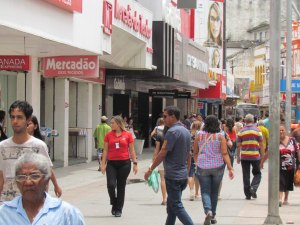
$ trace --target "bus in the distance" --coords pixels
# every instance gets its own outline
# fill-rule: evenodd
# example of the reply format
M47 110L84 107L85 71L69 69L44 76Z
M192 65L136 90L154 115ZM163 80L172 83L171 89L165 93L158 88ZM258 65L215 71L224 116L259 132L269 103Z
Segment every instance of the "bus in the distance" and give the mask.
M244 118L247 114L251 114L256 117L259 118L260 116L260 112L259 108L257 104L247 103L239 103L236 107L235 113L236 117L242 117Z

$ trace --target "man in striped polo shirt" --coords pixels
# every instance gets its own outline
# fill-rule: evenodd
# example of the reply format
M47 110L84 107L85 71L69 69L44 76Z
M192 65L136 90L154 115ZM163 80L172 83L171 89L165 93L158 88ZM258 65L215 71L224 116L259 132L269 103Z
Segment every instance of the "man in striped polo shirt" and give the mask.
M243 176L244 192L247 200L251 200L251 198L258 198L256 193L259 186L261 180L260 161L263 154L264 154L263 149L263 140L261 131L254 124L254 116L251 114L247 114L244 120L246 124L244 128L242 128L238 134L237 143L238 148L237 153L237 161L238 165L241 161ZM250 185L250 168L252 165L252 169L253 179Z

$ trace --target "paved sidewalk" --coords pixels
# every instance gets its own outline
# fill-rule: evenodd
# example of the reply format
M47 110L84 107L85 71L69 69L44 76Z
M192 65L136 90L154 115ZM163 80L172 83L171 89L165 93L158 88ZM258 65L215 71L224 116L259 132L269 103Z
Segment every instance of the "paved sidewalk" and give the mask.
M106 187L106 177L97 171L98 167L98 163L94 161L88 164L81 164L68 167L55 169L59 183L63 190L63 199L78 207L83 212L87 225L159 225L164 224L166 217L166 212L165 207L160 205L161 201L161 193L155 194L144 182L127 184L126 191L125 204L122 217L118 218L111 216L110 211L109 199ZM221 195L221 199L218 204L217 215L218 225L259 225L263 224L268 212L268 190L267 163L263 172L263 177L262 182L257 194L259 198L250 201L244 199L241 166L235 164L235 176L234 180L229 180L227 171L225 171ZM295 188L295 191L290 193L290 204L279 209L281 217L285 224L296 224L300 225L300 188ZM203 210L201 198L194 201L189 201L189 191L188 189L183 192L183 204L196 225L202 225L205 217ZM143 179L143 175L151 161L152 149L145 149L142 155L139 155L139 173L136 175L130 174L129 179ZM182 224L177 219L176 224ZM53 194L53 187L51 186L51 193Z

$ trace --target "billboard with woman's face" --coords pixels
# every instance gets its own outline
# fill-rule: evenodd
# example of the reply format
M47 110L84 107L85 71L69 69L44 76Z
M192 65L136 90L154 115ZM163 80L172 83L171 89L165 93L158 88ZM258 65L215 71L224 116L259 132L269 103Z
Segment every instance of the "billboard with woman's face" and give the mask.
M222 72L223 64L222 66L223 58L223 42L222 44L223 36L223 0L198 0L197 7L195 11L195 34L194 41L202 45L207 47L209 51L209 68L218 68Z

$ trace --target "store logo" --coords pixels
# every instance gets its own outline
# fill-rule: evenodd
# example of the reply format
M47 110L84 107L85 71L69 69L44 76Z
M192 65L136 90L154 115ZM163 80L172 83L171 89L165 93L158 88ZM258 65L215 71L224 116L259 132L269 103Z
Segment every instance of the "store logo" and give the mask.
M132 29L136 32L140 33L140 34L148 39L150 39L152 35L152 28L150 28L148 23L148 19L143 20L143 15L137 13L137 11L131 12L131 7L128 3L127 8L123 6L120 6L119 1L120 0L115 0L115 11L114 18L117 20L121 21L131 29Z
M63 76L70 77L99 77L99 64L98 57L96 56L60 56L56 57L47 57L42 59L42 69L44 72L44 76L49 76L51 77L56 76L65 77Z
M0 56L0 70L4 70L29 71L31 68L31 57L29 56Z

